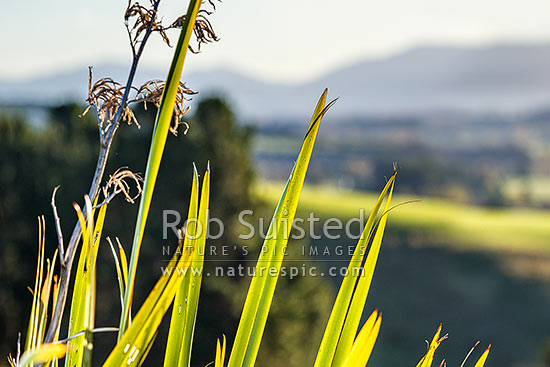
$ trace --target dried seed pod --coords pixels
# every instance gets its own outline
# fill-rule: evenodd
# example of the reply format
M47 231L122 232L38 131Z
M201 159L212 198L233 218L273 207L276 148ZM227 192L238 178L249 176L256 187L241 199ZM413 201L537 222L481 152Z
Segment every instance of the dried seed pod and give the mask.
M121 105L125 89L121 84L108 77L100 79L92 85L92 66L89 69L89 87L88 96L86 100L89 105L81 115L82 116L86 115L93 106L96 109L101 130L104 133L114 120L118 110ZM130 124L135 123L139 128L140 126L133 112L128 105L122 107L120 119Z
M189 46L189 50L194 53L200 53L201 45L214 42L219 40L218 36L216 35L211 23L208 19L207 16L213 13L203 9L198 13L193 31L197 41L197 47L196 51L193 47ZM175 20L168 28L181 28L182 25L185 19L185 14Z
M179 84L174 107L173 118L173 122L169 130L175 135L177 135L177 129L181 123L185 124L187 128L184 132L185 135L189 127L182 119L189 109L189 107L183 105L191 99L191 95L197 94L197 93L188 88L182 81ZM165 81L159 80L150 80L137 89L137 94L136 99L131 102L143 102L145 110L147 107L147 102L152 103L155 107L159 108L163 92L166 84Z
M129 170L125 167L121 167L110 176L106 184L102 189L105 200L100 205L106 204L119 194L123 194L127 202L134 203L135 200L141 195L142 191L141 183L143 182L143 178L139 175ZM130 194L132 185L136 187L137 193L133 195Z

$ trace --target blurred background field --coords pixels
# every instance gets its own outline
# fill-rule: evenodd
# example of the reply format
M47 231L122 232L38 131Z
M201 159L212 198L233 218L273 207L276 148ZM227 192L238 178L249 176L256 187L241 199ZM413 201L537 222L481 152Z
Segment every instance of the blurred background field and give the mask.
M550 211L546 210L526 208L502 208L473 206L439 198L404 195L395 195L395 203L404 203L415 200L421 201L408 203L391 211L392 231L406 236L409 242L419 246L441 245L456 250L473 250L482 252L511 253L546 256L550 255L550 247L548 243L550 236ZM378 197L375 193L356 191L327 186L312 185L304 189L300 209L303 215L312 212L323 218L335 217L344 220L359 217L359 210L364 209L366 214ZM278 200L283 187L282 183L260 182L255 190L259 198L273 204Z
M395 204L415 198L423 200L398 207L390 213L389 226L376 275L374 288L369 300L370 307L380 309L384 315L384 326L378 346L374 353L373 365L401 365L414 358L416 345L414 334L420 332L429 333L429 328L442 320L451 338L444 353L449 363L459 364L462 351L473 341L471 334L482 340L498 340L510 347L499 349L499 342L493 342L494 350L493 363L501 365L544 365L534 361L546 358L544 348L548 346L548 331L550 300L550 211L541 209L484 207L462 204L440 198L418 197L397 194L394 199ZM298 217L306 219L311 211L325 219L336 217L345 220L359 217L359 208L368 210L377 198L375 193L353 191L336 187L309 185L303 191ZM343 239L333 240L322 239L310 241L320 254L328 247L331 256L313 256L312 263L326 270L330 266L344 266L348 247L355 242L346 238L344 230L331 230L330 235L340 234ZM255 188L255 193L265 201L275 204L282 187L281 183L263 182ZM528 359L513 363L515 353L534 356L531 364ZM344 255L334 256L335 246L343 246ZM317 225L316 234L322 234L322 219ZM508 339L511 334L522 337ZM339 277L332 280L338 285ZM358 233L358 227L351 232ZM327 257L333 260L325 263Z

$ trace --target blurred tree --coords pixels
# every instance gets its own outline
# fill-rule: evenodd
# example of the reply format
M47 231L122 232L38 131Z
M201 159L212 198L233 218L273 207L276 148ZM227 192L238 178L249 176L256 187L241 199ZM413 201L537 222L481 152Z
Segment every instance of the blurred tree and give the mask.
M2 282L0 289L0 329L5 330L0 337L0 354L5 355L15 347L13 336L26 329L26 320L30 311L31 295L26 288L34 283L37 242L37 215L45 214L48 226L46 233L48 237L48 252L51 257L56 245L56 239L50 205L53 187L59 184L64 184L58 196L58 207L60 215L65 219L62 224L65 233L69 233L74 223L75 215L71 203L81 198L83 192L87 191L93 172L97 150L97 127L91 118L78 119L78 115L82 110L77 105L69 104L51 109L50 118L42 129L31 128L21 117L5 116L0 117L0 208L0 278Z
M544 344L543 355L544 364L546 367L550 367L550 338L546 340Z

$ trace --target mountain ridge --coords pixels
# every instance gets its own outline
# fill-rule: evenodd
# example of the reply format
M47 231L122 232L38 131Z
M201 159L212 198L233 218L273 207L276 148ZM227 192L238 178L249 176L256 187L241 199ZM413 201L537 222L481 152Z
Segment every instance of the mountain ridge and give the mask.
M184 76L185 81L191 89L200 91L200 95L218 94L227 98L243 118L260 122L275 119L301 119L308 116L318 95L327 86L331 95L341 97L331 114L335 116L354 116L396 113L401 114L444 109L471 111L519 112L548 105L550 101L550 44L505 44L482 47L432 46L422 46L384 58L363 60L331 71L309 82L290 84L263 81L233 70L221 68L190 73ZM0 103L7 104L41 103L46 104L58 103L70 100L84 101L87 95L88 81L87 68L81 67L21 81L0 81ZM116 80L126 80L127 68L118 64L101 64L94 68L94 80L103 76L109 76ZM164 72L145 67L139 69L135 84L163 77Z

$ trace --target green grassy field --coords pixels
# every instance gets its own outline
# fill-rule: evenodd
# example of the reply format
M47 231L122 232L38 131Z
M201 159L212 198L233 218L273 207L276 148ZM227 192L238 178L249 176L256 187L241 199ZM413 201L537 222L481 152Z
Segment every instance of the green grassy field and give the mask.
M394 204L416 199L423 201L400 206L391 212L388 233L399 233L417 245L444 245L457 249L508 252L515 252L530 254L550 255L550 211L514 208L489 208L470 206L441 199L425 197L411 197L398 195L393 200ZM300 201L299 210L302 214L313 211L322 218L335 217L344 219L358 216L361 207L368 213L376 198L374 193L352 191L306 184ZM283 187L283 183L267 182L263 181L257 185L255 190L257 197L273 205L278 199Z
M543 204L548 206L550 203L550 177L541 176L537 177L533 177L513 178L506 181L503 186L503 190L506 196L516 201L530 201L541 205Z

